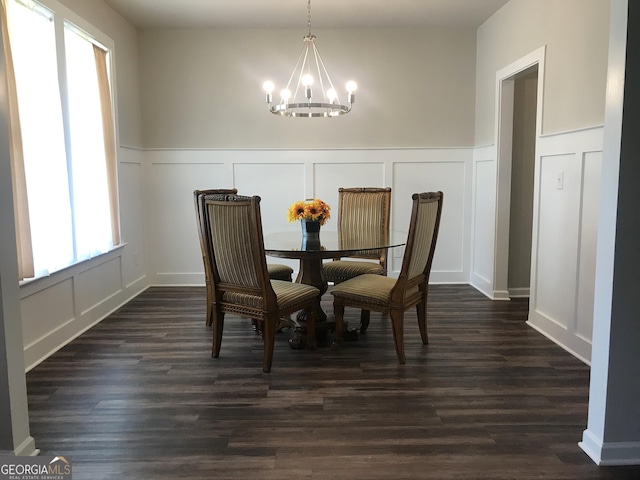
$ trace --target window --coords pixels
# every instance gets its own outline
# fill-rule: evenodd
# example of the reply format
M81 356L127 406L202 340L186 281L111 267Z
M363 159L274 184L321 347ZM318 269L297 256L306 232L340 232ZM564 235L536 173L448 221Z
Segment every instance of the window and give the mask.
M107 74L108 69L98 68L101 61L108 66L104 53L107 49L76 25L44 6L31 0L9 0L8 5L8 24L16 87L17 104L19 115L35 277L42 276L109 250L119 242L117 217L115 173L115 146L111 149L105 139L113 129L113 124Z

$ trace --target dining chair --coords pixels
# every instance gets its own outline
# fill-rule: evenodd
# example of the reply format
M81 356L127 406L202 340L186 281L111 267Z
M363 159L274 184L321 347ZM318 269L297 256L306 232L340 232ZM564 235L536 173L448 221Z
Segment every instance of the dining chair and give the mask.
M307 321L307 348L316 348L315 337L316 306L319 290L309 285L279 280L270 279L265 255L259 196L242 196L234 194L206 194L198 196L202 237L212 286L213 334L212 357L219 358L225 314L229 313L256 319L261 325L264 348L263 361L263 372L269 372L272 364L276 327L280 317L304 309Z
M210 278L210 273L208 270L208 263L206 257L207 253L204 244L201 229L201 212L199 206L198 198L200 195L215 194L237 194L237 189L216 189L194 190L194 200L199 239L203 258L207 301L206 324L208 326L212 325L213 318L212 301L213 289ZM293 268L287 265L281 264L267 264L270 279L282 280L292 282ZM255 329L259 332L257 325L254 324Z
M352 245L364 246L385 243L389 237L389 227L391 188L356 187L358 188L339 188L338 217L337 221L340 246L347 249ZM328 281L336 284L365 273L374 274L386 274L387 263L386 249L370 251L363 251L349 257L363 259L374 260L371 262L335 259L324 264L324 274Z
M338 223L339 241L341 247L348 248L352 245L361 246L387 244L389 237L389 227L391 192L391 188L361 187L339 188ZM323 269L326 280L336 285L352 278L365 274L387 275L387 249L378 250L364 251L349 257L366 260L347 260L337 259L324 263ZM360 332L364 334L369 324L369 312L364 310L361 314Z
M404 339L404 312L412 306L416 306L420 334L423 344L429 343L426 323L428 284L439 228L442 209L443 192L413 193L413 201L408 235L400 273L397 279L379 275L365 274L346 281L334 287L331 292L334 298L335 334L332 349L337 350L341 344L344 332L344 312L346 306L390 314L396 353L400 364L405 364Z

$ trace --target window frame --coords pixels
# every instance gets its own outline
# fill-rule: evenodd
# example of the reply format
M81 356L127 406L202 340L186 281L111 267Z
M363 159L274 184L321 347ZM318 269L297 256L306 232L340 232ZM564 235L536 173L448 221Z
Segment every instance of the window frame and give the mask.
M67 70L66 63L65 28L70 28L90 42L107 51L107 65L111 103L115 144L116 168L116 178L119 178L119 135L117 105L115 43L111 38L89 22L56 0L10 0L28 5L32 3L51 13L54 28L57 57L56 61L61 105L67 168L68 175L71 175L71 147L68 92L66 74ZM112 246L109 250L87 258L79 259L75 245L75 226L73 226L74 244L74 261L66 266L50 272L46 275L41 275L19 281L20 286L53 276L59 272L63 272L74 266L92 261L123 247L126 243L121 239L119 244ZM119 198L120 186L116 180L115 194ZM118 218L118 228L121 229L121 218Z

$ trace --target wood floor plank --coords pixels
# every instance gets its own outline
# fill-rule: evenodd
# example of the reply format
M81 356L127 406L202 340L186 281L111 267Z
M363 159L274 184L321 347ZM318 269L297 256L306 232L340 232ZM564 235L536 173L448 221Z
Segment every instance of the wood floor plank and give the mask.
M330 335L320 339L317 351L289 349L290 331L278 332L271 374L262 373L262 341L246 319L227 315L220 358L211 358L211 328L204 325L206 291L199 287L155 287L149 289L32 370L27 376L31 431L42 454L72 457L74 479L323 479L615 480L640 480L640 467L599 468L576 446L586 425L590 368L526 325L527 301L492 302L469 286L433 285L430 289L428 316L430 345L422 346L414 310L407 313L405 331L406 366L397 365L389 318L372 312L369 330L355 342L344 342L338 352L330 351ZM358 323L359 311L347 309L345 317L353 327ZM325 294L322 308L331 313L331 294Z

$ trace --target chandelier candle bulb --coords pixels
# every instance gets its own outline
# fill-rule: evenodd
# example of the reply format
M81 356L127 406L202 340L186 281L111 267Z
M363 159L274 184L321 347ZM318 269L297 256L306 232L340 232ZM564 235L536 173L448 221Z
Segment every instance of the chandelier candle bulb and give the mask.
M263 83L263 89L265 90L266 94L266 101L268 104L272 103L272 93L275 87L274 83L268 80Z

